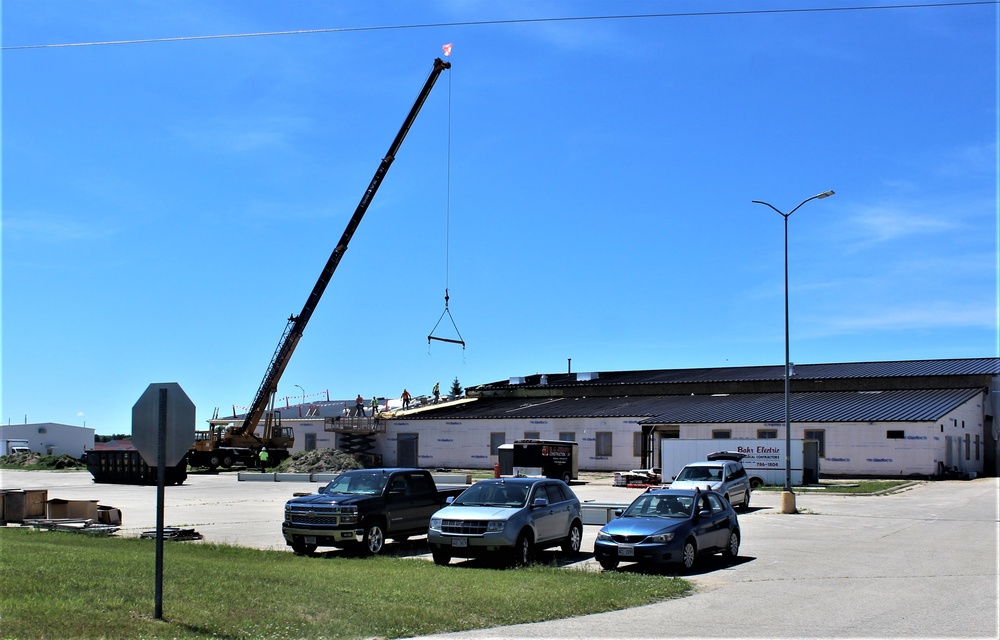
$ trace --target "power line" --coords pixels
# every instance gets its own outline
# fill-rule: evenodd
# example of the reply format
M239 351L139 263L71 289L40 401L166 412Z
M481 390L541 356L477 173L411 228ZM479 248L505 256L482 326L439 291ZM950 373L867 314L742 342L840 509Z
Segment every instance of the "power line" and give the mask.
M623 20L666 18L735 16L880 10L889 10L956 7L1000 4L1000 0L978 0L976 1L864 6L718 11L592 16L537 18L439 23L310 29L263 32L119 40L66 43L19 45L0 47L2 51L119 45L127 45L276 36L413 29L498 25L531 24L561 22Z

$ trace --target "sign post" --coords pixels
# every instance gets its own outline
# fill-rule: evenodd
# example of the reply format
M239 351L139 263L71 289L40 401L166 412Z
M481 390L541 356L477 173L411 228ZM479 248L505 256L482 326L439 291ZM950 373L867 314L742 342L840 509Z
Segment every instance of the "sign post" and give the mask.
M148 466L157 468L156 549L154 615L155 619L162 619L163 548L165 482L166 468L176 466L185 456L194 440L195 406L177 383L151 383L133 407L132 414L132 442Z

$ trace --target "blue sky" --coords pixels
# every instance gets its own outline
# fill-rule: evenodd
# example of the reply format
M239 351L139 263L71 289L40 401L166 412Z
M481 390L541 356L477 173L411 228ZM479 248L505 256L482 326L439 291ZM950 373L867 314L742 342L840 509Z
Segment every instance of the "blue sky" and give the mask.
M451 63L424 106L309 324L279 386L278 397L335 398L429 394L433 383L472 385L545 371L592 371L780 364L784 353L782 217L752 199L788 211L812 195L833 188L836 196L807 203L789 219L791 361L805 363L998 356L997 5L873 10L764 12L770 10L859 6L853 3L674 1L394 2L52 1L6 0L2 15L2 421L84 424L102 434L130 432L131 408L150 382L178 382L196 404L198 421L250 404L289 316L298 312L445 43L454 43ZM468 348L426 340L443 309L447 285L452 316ZM324 33L204 39L185 37L326 29ZM20 49L25 45L145 40L161 42ZM622 19L532 21L546 18L707 13ZM446 316L438 334L455 338Z

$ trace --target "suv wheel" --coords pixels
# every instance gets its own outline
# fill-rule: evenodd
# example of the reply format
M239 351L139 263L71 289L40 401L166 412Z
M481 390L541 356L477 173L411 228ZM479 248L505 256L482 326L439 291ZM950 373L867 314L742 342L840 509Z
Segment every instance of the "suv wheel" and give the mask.
M582 542L582 527L579 522L574 521L570 528L568 535L563 541L561 547L564 555L572 557L579 553Z
M533 547L530 534L526 532L522 532L518 537L512 552L512 566L525 566L531 563Z
M433 551L432 555L434 563L440 565L444 566L449 564L451 559L450 555L444 552L437 551Z

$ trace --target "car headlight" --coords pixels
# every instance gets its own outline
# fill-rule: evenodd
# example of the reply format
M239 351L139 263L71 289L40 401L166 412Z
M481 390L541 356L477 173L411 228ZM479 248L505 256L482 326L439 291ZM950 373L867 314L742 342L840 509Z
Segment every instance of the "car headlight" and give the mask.
M667 543L672 541L675 535L672 531L667 533L663 533L651 535L647 539L648 542L661 543Z
M612 536L603 530L603 529L598 532L597 536L597 540L608 541L612 540Z
M496 520L492 521L487 521L487 532L500 532L504 530L505 521L501 520Z
M442 518L438 517L432 517L430 520L429 528L435 530L441 530Z

